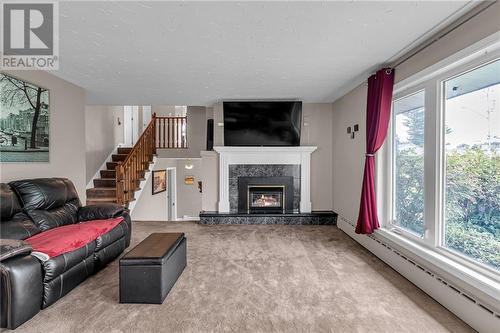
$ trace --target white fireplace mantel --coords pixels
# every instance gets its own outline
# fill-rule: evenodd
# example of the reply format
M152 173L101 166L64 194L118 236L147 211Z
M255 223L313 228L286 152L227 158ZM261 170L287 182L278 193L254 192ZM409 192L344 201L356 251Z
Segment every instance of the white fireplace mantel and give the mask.
M229 193L229 165L242 164L262 164L266 165L281 164L285 164L300 165L301 174L300 199L300 213L311 213L310 188L310 155L318 148L314 146L273 147L245 147L223 146L215 146L213 149L219 153L219 213L225 213L230 212Z

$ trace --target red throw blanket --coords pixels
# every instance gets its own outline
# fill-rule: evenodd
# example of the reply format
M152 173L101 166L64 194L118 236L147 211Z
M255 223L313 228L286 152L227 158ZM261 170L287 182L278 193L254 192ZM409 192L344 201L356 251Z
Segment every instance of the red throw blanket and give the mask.
M121 216L116 218L103 220L94 220L72 225L67 225L48 230L24 240L32 246L34 252L40 252L45 254L50 258L75 250L82 247L96 239L100 236L106 233L115 227L125 219Z

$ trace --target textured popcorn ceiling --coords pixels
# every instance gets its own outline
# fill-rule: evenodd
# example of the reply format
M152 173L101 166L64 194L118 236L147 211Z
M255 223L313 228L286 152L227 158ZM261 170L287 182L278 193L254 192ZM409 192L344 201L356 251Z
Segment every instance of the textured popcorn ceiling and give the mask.
M382 64L466 5L463 1L387 2L248 2L244 3L228 2L211 3L205 2L70 2L60 2L60 68L57 75L87 89L88 104L142 104L207 105L223 99L282 98L297 98L309 102L331 102L341 95L368 72Z

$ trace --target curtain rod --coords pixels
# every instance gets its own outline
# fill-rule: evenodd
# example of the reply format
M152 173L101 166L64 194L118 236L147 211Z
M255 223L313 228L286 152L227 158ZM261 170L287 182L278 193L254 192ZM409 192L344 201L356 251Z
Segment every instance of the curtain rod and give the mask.
M468 13L463 16L453 23L441 33L435 37L433 37L426 42L419 46L413 51L409 51L410 53L402 59L390 67L395 68L407 61L425 49L438 41L461 26L477 16L493 5L497 3L498 0L489 2L486 6L481 8L476 12L472 15L470 14L474 9ZM479 6L474 8L478 8L480 5Z

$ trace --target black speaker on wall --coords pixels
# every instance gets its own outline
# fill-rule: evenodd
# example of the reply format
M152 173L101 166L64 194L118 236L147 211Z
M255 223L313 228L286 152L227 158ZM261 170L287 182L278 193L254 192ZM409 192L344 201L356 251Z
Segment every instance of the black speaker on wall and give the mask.
M206 149L207 151L211 151L213 150L214 134L214 120L212 119L208 119L207 122L207 136Z

